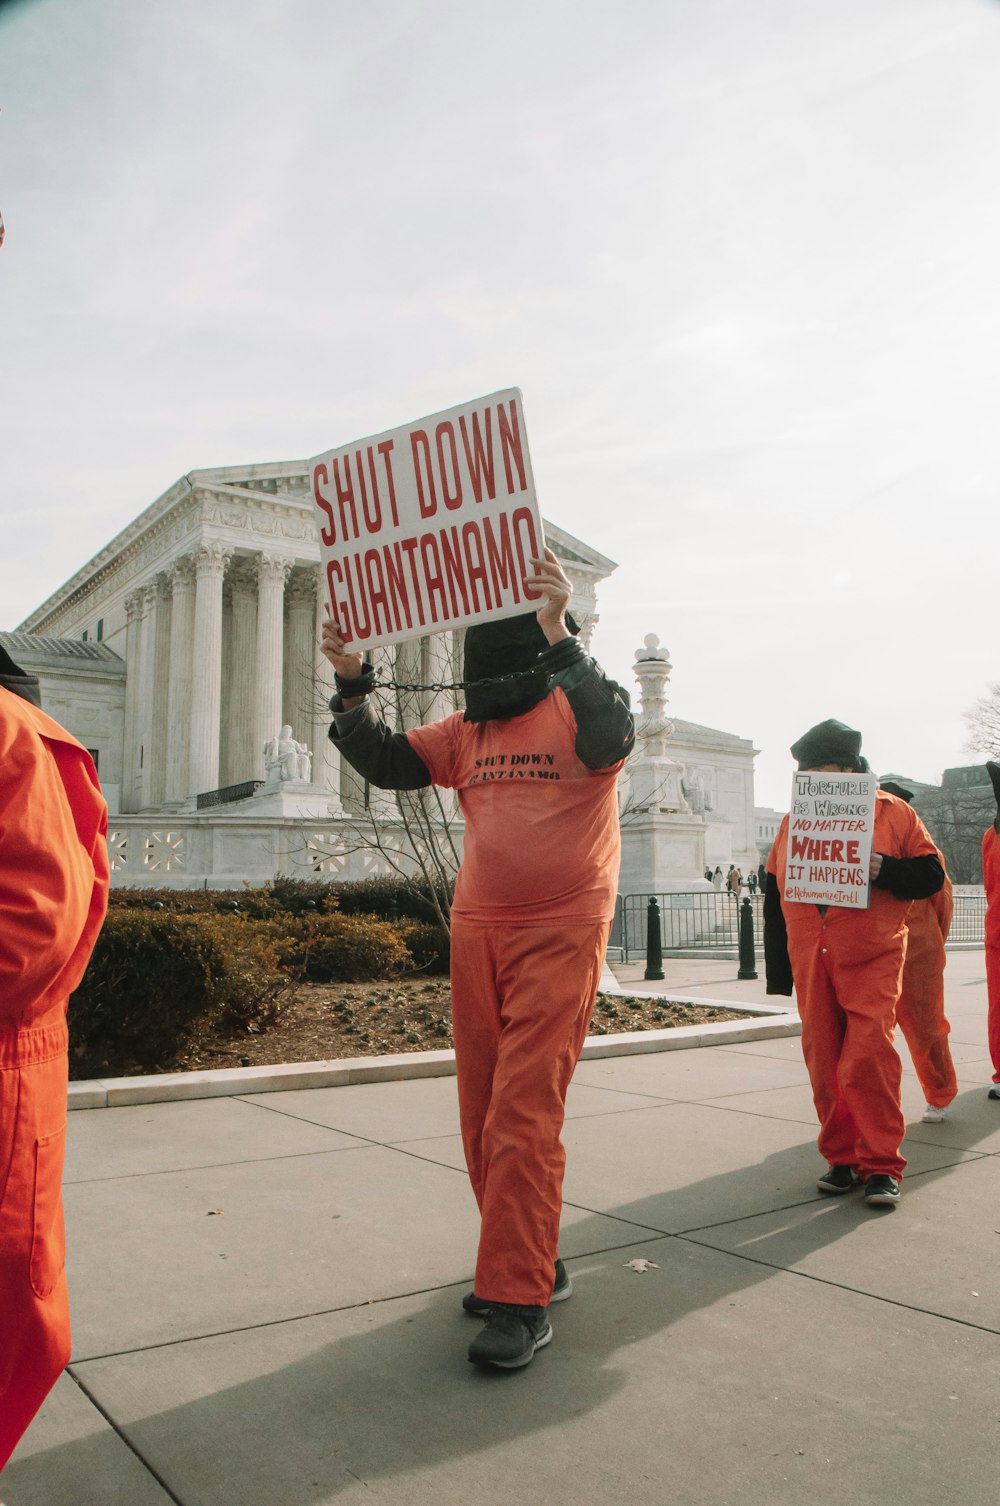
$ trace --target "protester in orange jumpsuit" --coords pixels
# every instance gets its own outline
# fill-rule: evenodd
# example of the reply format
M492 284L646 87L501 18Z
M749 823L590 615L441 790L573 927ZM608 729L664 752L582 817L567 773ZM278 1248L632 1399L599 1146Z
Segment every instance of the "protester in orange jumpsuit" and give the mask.
M934 845L915 813L902 801L881 791L877 793L868 909L856 910L795 902L786 898L788 816L784 818L768 858L765 900L765 952L768 993L791 994L794 980L802 1022L802 1045L820 1125L819 1147L830 1167L816 1182L820 1192L839 1194L862 1181L867 1205L895 1206L906 1161L899 1152L905 1128L900 1102L901 1064L893 1045L896 1005L900 992L906 942L906 919L912 900L937 893L945 876ZM831 719L809 730L791 749L800 769L818 772L867 772L867 763L860 757L861 734Z
M907 940L901 992L896 1011L897 1022L904 1036L926 1101L922 1123L941 1123L947 1116L947 1107L957 1095L957 1080L948 1042L950 1027L944 1012L944 987L945 949L953 914L953 891L941 849L936 850L945 874L943 888L926 900L914 900L907 916ZM911 804L914 793L893 781L883 781L879 788Z
M38 686L0 648L0 1465L1 1469L69 1359L70 1341L61 1184L67 1108L67 999L82 977L106 911L108 880L105 808L92 761L84 748L39 709Z
M451 914L452 1008L462 1134L469 1175L482 1216L474 1290L463 1299L465 1309L486 1319L468 1352L471 1362L511 1369L523 1367L552 1337L547 1305L570 1295L571 1283L557 1252L565 1155L561 1138L567 1088L586 1035L606 950L620 855L616 777L635 740L628 699L585 652L565 619L572 586L548 548L526 584L543 600L537 612L469 628L465 640L466 710L405 733L393 733L363 699L374 678L357 653L350 653L333 618L323 628L323 650L337 672L330 738L359 773L381 788L415 789L435 784L456 789L465 822L464 853ZM493 684L495 677L515 673L520 677Z
M987 904L985 924L985 951L988 997L988 1041L993 1070L993 1085L988 1094L989 1098L1000 1101L1000 762L990 761L985 765L990 775L998 808L994 823L984 834L982 847L983 875Z

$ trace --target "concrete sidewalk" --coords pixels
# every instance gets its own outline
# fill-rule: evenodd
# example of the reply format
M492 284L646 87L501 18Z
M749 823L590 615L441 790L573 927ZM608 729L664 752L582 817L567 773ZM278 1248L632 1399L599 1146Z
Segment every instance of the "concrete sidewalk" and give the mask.
M818 1506L981 1501L995 1488L1000 1454L1000 1103L988 1101L983 954L951 954L946 987L961 1091L947 1123L919 1125L922 1097L904 1051L908 1170L898 1210L866 1210L858 1195L825 1200L816 1193L816 1127L798 1040L788 1037L583 1061L569 1096L563 1249L576 1291L553 1311L554 1341L522 1374L482 1374L464 1360L475 1325L459 1308L473 1265L477 1219L463 1168L452 1077L78 1111L71 1116L66 1194L75 1357L1 1480L7 1506L361 1506ZM666 979L660 990L718 998L731 965L696 963L717 975ZM627 1266L634 1256L655 1262L644 1275Z

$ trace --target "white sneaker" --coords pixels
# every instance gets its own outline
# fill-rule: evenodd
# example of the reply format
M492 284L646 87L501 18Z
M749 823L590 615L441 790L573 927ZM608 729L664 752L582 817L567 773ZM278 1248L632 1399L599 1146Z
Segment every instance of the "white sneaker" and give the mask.
M921 1122L927 1124L935 1124L943 1122L947 1117L947 1108L926 1104L922 1115Z

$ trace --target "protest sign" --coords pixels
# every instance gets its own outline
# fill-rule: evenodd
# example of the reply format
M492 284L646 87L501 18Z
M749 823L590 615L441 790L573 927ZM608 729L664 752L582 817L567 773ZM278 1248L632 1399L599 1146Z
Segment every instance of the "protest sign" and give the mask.
M866 910L869 903L869 864L872 848L877 782L874 774L800 772L794 775L789 821L784 900Z
M323 579L344 641L357 651L535 610L542 599L526 590L524 582L533 572L531 557L542 557L544 536L536 498L519 389L508 389L329 451L309 462L321 546Z

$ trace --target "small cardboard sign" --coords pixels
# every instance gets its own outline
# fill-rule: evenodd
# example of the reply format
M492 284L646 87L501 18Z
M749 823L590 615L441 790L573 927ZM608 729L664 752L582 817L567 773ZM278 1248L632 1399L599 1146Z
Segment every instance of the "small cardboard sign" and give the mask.
M345 642L357 651L536 610L541 598L525 588L525 578L533 575L532 557L542 557L544 537L533 481L520 390L510 388L329 451L309 462L326 591Z
M874 774L798 772L793 777L783 900L865 910L869 904L869 863L871 858L878 779Z

